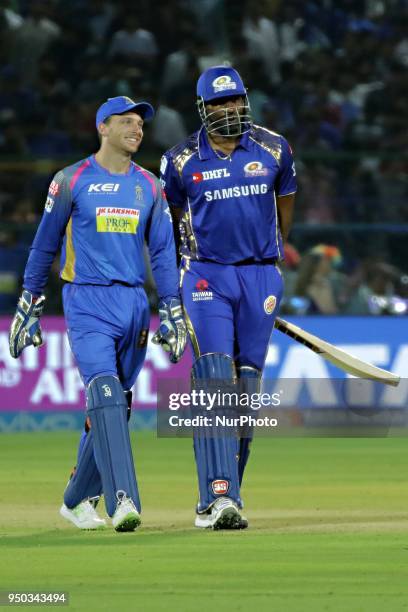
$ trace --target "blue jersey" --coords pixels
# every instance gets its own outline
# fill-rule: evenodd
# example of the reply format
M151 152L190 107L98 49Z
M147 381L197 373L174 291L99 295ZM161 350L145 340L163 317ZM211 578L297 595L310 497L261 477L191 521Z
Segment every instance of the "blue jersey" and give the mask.
M62 242L61 269L61 278L66 281L79 284L110 285L117 282L132 286L143 286L145 275L143 249L145 238L149 247L152 268L160 298L164 299L178 295L178 277L170 212L158 178L131 161L127 174L113 174L99 165L93 155L57 173L50 185L43 216L32 246L24 277L24 287L36 295L41 294L46 283L50 266Z
M161 177L170 205L183 209L181 228L182 236L182 253L192 259L228 264L248 261L259 262L283 258L283 248L277 211L276 197L296 193L295 167L291 150L286 140L280 135L255 125L250 131L244 134L231 156L217 155L210 145L204 127L164 154L161 163Z

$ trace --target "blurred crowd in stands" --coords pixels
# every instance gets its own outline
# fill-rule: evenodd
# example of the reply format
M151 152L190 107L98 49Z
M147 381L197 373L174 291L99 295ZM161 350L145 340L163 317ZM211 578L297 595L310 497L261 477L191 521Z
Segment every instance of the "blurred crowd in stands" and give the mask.
M402 274L397 267L373 257L362 259L349 274L345 273L342 252L334 245L318 244L309 249L301 256L293 245L287 244L283 271L285 279L285 296L281 308L281 312L289 314L359 315L406 315L408 307L408 274Z
M138 160L156 173L161 153L200 126L195 104L195 85L200 72L208 66L226 62L239 69L247 85L254 121L286 136L296 154L299 189L296 207L296 223L284 268L287 283L285 312L364 314L405 314L408 295L406 221L408 146L408 0L180 0L69 0L2 0L0 16L0 312L13 311L33 230L42 212L47 185L55 170L91 153L97 146L94 118L96 109L104 99L120 94L151 101L157 108L156 120L147 129ZM51 285L58 283L56 263ZM47 311L61 308L57 301Z

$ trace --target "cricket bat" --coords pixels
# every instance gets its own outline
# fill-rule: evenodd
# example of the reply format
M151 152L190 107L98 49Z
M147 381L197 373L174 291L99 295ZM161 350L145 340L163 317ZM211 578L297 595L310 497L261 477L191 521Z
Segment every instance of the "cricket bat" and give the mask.
M389 371L382 369L360 359L306 331L299 327L281 318L277 317L275 321L275 328L313 351L340 369L359 378L370 379L389 385L396 387L400 381L400 377Z

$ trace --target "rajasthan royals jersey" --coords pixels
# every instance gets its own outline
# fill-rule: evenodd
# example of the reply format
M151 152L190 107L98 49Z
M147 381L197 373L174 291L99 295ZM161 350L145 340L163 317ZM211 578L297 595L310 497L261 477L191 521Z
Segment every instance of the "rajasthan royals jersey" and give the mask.
M182 253L192 259L213 261L224 264L231 264L248 261L258 262L283 258L283 248L278 219L276 197L296 193L296 175L292 152L286 140L280 135L255 125L251 130L243 135L237 147L230 156L217 155L210 145L204 127L167 152L162 158L161 167L162 183L171 206L182 208L184 212L181 225L182 237Z
M178 296L178 280L171 215L158 178L131 161L127 174L113 174L100 166L93 155L57 173L50 185L43 215L32 246L24 277L24 287L37 295L43 291L51 264L62 242L61 279L78 284L110 285L117 282L133 286L143 285L145 275L143 253L144 239L148 243L152 267L160 298Z

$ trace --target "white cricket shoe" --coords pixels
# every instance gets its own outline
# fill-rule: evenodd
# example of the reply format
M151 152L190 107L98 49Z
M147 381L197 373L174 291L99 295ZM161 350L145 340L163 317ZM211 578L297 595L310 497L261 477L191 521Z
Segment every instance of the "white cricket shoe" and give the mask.
M211 507L208 513L200 514L196 513L195 525L196 527L216 530L227 529L244 529L248 527L248 522L246 518L240 514L238 506L231 499L224 497L220 497Z
M132 500L124 496L118 503L114 514L112 518L112 523L116 531L124 532L127 531L134 531L141 523L141 517Z
M100 518L93 506L88 500L85 500L70 510L64 503L61 507L60 512L61 516L68 520L80 529L88 530L92 530L104 528L106 525L106 521Z

